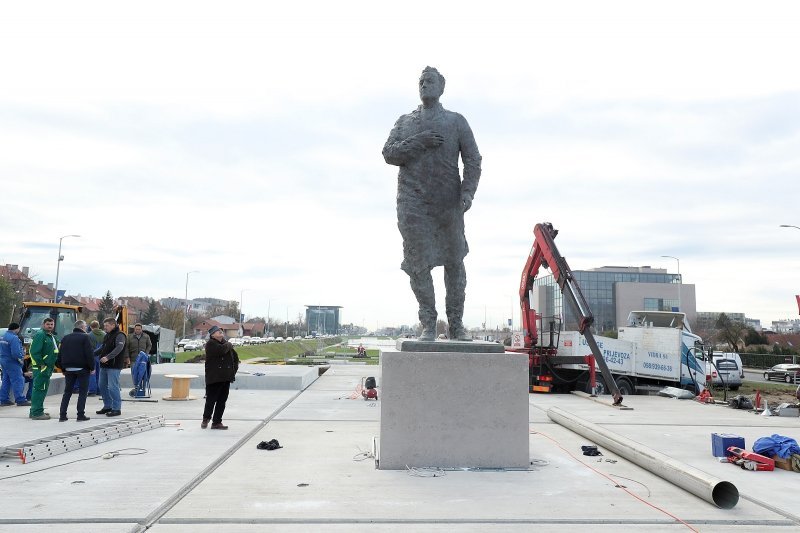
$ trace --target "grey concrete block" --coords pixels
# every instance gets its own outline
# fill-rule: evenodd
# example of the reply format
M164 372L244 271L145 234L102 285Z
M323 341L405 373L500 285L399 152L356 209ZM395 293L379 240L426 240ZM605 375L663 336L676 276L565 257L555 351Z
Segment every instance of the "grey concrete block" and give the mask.
M231 390L304 390L319 377L319 367L302 365L261 365L242 363L236 376L236 381L231 384ZM152 366L151 383L151 388L171 388L172 379L164 377L168 374L193 374L199 376L191 381L191 390L205 390L205 366L201 363L169 363ZM123 386L132 383L129 370L124 370L121 379Z
M492 354L384 352L381 359L381 412L379 450L379 469L404 469L410 467L520 468L529 466L529 417L528 358L526 354Z
M396 342L396 350L403 352L440 352L463 353L504 353L504 347L498 343L482 341L457 341L445 340L423 341L412 339L398 339Z
M51 377L48 389L47 395L62 395L64 390L65 382L65 376L60 373L54 373ZM29 384L25 384L26 392Z

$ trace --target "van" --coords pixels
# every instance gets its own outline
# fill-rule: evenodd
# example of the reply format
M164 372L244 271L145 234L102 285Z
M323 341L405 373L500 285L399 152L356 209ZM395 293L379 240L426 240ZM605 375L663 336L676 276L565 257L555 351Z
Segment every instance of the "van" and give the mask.
M733 352L718 352L713 352L711 361L713 364L708 363L708 374L712 376L712 386L721 388L724 384L729 389L733 391L738 390L742 383L744 376L744 372L740 354Z

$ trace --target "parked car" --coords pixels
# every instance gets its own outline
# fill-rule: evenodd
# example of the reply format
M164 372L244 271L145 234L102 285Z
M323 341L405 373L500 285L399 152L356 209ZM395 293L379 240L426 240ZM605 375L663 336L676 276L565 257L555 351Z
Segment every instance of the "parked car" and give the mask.
M295 341L302 340L302 337L298 335L299 336L295 336L294 339Z
M284 342L284 338L279 336L274 339L275 342Z
M184 351L190 351L199 350L203 348L203 343L199 341L195 340L192 340L188 342L183 346Z
M193 339L185 338L178 341L177 346L181 348L184 348L187 343L193 342Z
M765 380L781 380L787 383L796 383L800 382L800 364L779 364L764 372L763 376Z

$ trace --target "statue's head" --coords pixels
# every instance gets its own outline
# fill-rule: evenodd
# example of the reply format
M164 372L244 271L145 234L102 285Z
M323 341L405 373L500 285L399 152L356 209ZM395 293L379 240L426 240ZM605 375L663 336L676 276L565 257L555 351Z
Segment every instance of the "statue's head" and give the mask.
M445 79L436 68L426 66L421 75L419 81L419 91L420 97L423 102L427 100L437 100L443 93L445 85Z

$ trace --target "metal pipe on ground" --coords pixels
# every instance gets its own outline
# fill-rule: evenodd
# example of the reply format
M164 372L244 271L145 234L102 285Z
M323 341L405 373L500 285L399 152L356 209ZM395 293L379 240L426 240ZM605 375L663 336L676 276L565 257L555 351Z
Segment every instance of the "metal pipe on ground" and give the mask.
M555 422L590 440L687 491L723 509L732 509L739 501L739 492L733 483L720 479L645 446L635 441L615 434L591 422L582 419L557 407L553 407L547 410L548 417Z

